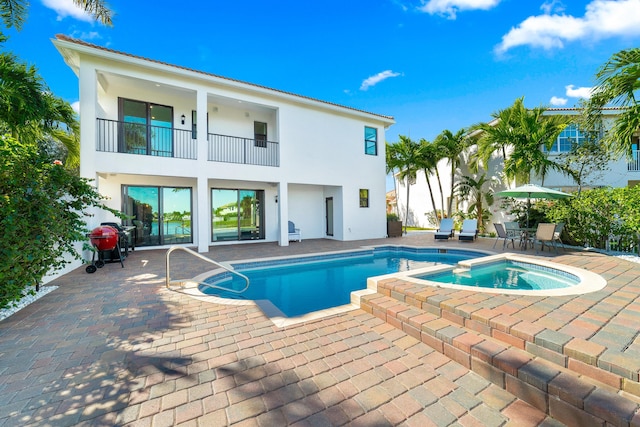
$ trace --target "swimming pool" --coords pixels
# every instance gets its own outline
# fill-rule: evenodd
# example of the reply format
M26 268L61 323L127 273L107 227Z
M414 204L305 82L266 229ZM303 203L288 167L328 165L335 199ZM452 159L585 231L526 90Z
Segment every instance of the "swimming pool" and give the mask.
M607 283L602 276L584 269L512 253L505 253L461 261L456 265L439 265L408 272L400 272L391 276L417 285L492 293L537 296L556 296L577 295L596 291L605 287ZM370 279L370 289L377 289L377 281L389 278L389 275ZM521 281L520 286L515 286L516 279Z
M285 317L293 317L350 303L351 292L367 288L367 278L383 275L414 270L441 264L454 265L461 261L487 255L483 252L466 250L447 250L434 248L384 247L378 247L368 250L341 252L339 253L236 263L232 264L233 268L250 278L250 287L240 295L201 285L199 290L205 294L230 299L239 298L256 301L270 301ZM220 273L204 279L205 283L233 289L243 289L245 282L226 273Z
M285 326L343 312L358 307L361 296L377 291L378 281L393 279L422 286L460 289L468 291L539 296L574 295L596 291L606 286L606 282L600 275L578 268L511 253L497 255L482 251L398 246L385 246L353 251L347 251L292 257L283 257L230 263L231 267L250 278L250 288L240 296L210 288L209 284L234 289L243 289L245 281L234 281L234 275L221 269L194 278L190 285L185 287L185 292L196 298L218 303L239 305L256 304L278 326ZM556 278L568 278L570 283L563 287L547 287L543 289L520 289L505 287L474 287L454 283L436 282L431 278L460 269L471 269L502 262L501 268L506 268L507 261L519 263L519 268L545 272Z
M489 288L505 290L543 290L567 288L577 286L580 282L579 278L572 274L543 268L534 264L508 260L503 260L473 268L459 268L442 273L428 274L416 278L447 284L460 285L475 288Z

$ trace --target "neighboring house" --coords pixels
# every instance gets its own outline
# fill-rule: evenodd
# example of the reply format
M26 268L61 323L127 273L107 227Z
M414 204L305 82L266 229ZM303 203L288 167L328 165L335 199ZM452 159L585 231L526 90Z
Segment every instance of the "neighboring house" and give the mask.
M585 189L599 187L620 187L633 186L640 182L640 165L638 141L636 137L631 160L623 156L612 159L602 171L590 173L585 177L582 188ZM423 227L435 227L433 209L424 172L420 171L410 189L408 225ZM557 158L569 152L572 141L580 141L585 137L576 124L570 124L559 135L555 144L549 152L551 158ZM571 177L551 170L544 178L544 184L540 177L532 177L532 183L567 192L576 192L579 186ZM516 186L516 183L506 184L502 178L503 161L501 157L494 157L486 174L496 180L492 188L495 192ZM449 191L451 184L449 163L443 159L438 166L444 195L445 213L448 205ZM398 203L401 219L405 220L406 212L406 187L404 181L398 181ZM620 108L606 108L603 112L603 124L605 129L610 129ZM494 222L502 222L509 219L500 208L500 203L497 199L490 208ZM575 108L550 108L544 114L560 114L577 117L581 112ZM463 160L456 177L473 175L468 166L468 160L471 153L467 152L462 154ZM437 210L442 209L441 197L434 173L430 179ZM462 203L454 195L453 212L466 209L466 205Z
M385 129L394 123L393 117L375 114L249 83L121 52L59 35L52 42L78 78L80 90L81 144L80 175L94 180L99 192L108 197L107 205L131 216L125 223L136 226L137 246L162 247L176 243L196 247L201 253L216 244L256 241L276 242L288 246L288 221L293 221L307 239L327 238L341 240L380 238L386 236L385 197ZM113 219L98 211L88 226L92 227Z

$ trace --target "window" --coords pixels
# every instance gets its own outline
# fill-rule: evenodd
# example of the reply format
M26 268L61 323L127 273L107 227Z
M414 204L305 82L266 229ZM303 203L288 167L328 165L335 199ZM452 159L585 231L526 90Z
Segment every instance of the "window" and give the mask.
M212 241L217 242L222 241L253 240L265 238L264 213L262 207L264 203L264 190L225 189L213 188L211 192L212 208Z
M267 123L260 122L254 121L254 138L256 147L267 147Z
M131 218L126 223L136 227L136 246L151 246L193 242L192 233L192 189L187 187L132 186L123 184L123 201L122 211Z
M584 143L588 136L574 124L570 124L561 131L552 147L548 152L555 153L565 153L571 151L573 144L580 145ZM545 147L544 151L547 151Z
M171 157L173 156L173 107L165 106L141 101L119 98L119 118L121 125L119 139L119 151L127 153Z
M360 189L359 191L360 207L369 207L369 190L367 189Z
M365 127L365 154L370 155L377 155L377 128Z

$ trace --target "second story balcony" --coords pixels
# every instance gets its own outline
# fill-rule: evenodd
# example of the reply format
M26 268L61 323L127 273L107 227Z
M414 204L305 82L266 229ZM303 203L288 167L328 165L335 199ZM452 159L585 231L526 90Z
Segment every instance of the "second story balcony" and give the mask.
M627 160L627 170L630 172L640 172L640 150L633 150L631 160Z
M102 119L97 118L97 151L187 159L197 160L197 135L195 131L162 126ZM279 167L279 143L262 139L253 139L235 136L214 134L209 133L207 137L209 161Z

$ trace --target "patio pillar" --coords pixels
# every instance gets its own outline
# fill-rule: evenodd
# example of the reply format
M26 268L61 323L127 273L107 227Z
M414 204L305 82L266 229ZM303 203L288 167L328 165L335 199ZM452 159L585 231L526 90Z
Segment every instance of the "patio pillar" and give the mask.
M197 236L198 252L208 252L211 238L211 213L210 204L211 204L207 173L208 152L207 133L207 92L201 89L197 91L196 111L198 127L197 138L197 162L200 166L197 172L197 186L194 199L197 206Z
M280 182L277 189L278 195L278 213L279 235L278 242L279 240L279 246L289 246L288 233L288 183L284 182Z

